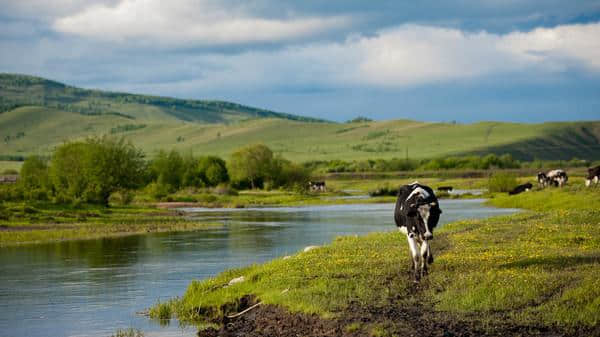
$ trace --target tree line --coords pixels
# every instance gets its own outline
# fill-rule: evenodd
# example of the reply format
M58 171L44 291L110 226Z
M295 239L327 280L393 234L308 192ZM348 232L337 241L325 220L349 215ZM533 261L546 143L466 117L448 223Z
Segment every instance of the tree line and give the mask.
M154 198L158 199L184 188L207 188L224 185L239 189L248 188L266 188L305 189L310 176L308 169L274 154L267 146L260 144L243 147L234 152L228 162L217 156L195 156L174 151L159 151L154 158L148 160L142 151L123 139L105 137L89 139L66 143L57 147L49 159L37 156L30 156L24 162L21 168L19 180L16 185L0 189L0 200L48 200L59 204L68 203L92 203L108 205L110 197L115 193L128 194L133 190L145 188Z
M498 155L494 154L490 154L483 156L452 156L440 158L426 159L403 159L399 158L385 159L375 159L346 161L337 159L326 161L311 161L304 163L305 168L323 173L364 172L416 171L463 170L480 170L503 169L532 168L557 167L589 167L593 163L587 160L582 160L574 158L567 161L546 161L536 160L528 162L520 161L516 159L509 154Z

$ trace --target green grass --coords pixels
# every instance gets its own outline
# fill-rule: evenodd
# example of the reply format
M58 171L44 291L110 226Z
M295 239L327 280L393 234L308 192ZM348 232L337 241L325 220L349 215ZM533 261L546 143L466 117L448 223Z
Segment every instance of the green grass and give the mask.
M47 203L36 203L32 204L18 203L5 203L4 206L8 211L10 219L2 221L0 231L0 247L27 244L34 244L58 241L102 238L144 234L154 232L165 232L188 231L218 227L222 224L201 222L189 220L169 211L146 207L136 206L116 206L108 208L91 205L83 205L77 208L65 205L55 205Z
M600 323L600 282L597 276L600 271L600 237L597 231L600 224L600 190L583 190L572 188L525 193L509 198L498 194L491 202L511 207L520 206L537 210L483 220L465 221L448 224L436 232L433 248L436 259L430 274L422 283L422 290L415 295L410 279L409 262L404 236L399 233L375 233L360 237L339 237L329 245L307 252L301 252L287 259L276 259L270 262L226 271L213 278L192 282L183 296L170 302L168 309L182 321L193 324L237 312L241 297L252 295L264 303L283 306L293 312L315 313L325 317L342 317L351 304L361 307L384 306L394 298L406 298L462 320L469 320L475 317L488 322L490 327L499 322L529 325L557 325L567 329L579 326L594 326ZM537 206L552 197L564 201L546 206ZM229 286L228 281L244 275L246 281ZM383 331L376 325L371 328L374 336ZM587 206L571 207L582 200L587 200ZM360 325L350 324L348 330L361 329Z

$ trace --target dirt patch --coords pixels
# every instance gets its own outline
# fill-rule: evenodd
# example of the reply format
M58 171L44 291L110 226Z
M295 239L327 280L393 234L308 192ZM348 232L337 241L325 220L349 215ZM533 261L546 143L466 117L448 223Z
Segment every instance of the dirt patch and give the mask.
M253 337L273 337L294 336L317 337L340 336L347 337L370 336L433 336L440 337L463 336L487 336L491 337L524 336L551 336L555 337L572 336L600 336L600 327L590 328L579 327L568 330L554 326L530 325L516 325L507 318L498 317L498 319L491 320L480 317L468 317L460 318L444 312L436 312L418 303L407 304L405 299L395 299L383 306L364 307L353 302L348 309L341 313L340 318L331 320L323 319L318 316L298 313L291 313L281 307L270 305L262 305L235 319L222 318L220 330L211 328L197 333L202 337L213 337L217 336L232 337L244 336Z

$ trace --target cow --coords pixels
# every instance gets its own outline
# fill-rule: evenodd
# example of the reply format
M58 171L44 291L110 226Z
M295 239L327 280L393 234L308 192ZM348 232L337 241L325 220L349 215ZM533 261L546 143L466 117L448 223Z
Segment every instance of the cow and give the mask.
M429 243L433 238L433 231L437 224L442 211L439 206L438 200L430 187L415 182L409 185L404 185L399 188L394 214L395 222L399 230L406 235L412 258L412 268L414 272L414 282L419 282L420 278L427 274L428 270L427 265L433 263L433 257Z
M546 173L540 172L538 173L537 178L538 182L541 186L543 188L547 186L556 186L561 187L565 185L568 180L568 177L565 171L561 169L556 169L550 171Z
M326 191L326 185L324 181L309 181L309 189L312 191Z
M516 186L514 189L508 192L509 195L514 195L527 191L531 190L533 186L532 184L528 182L528 183Z
M594 181L594 185L597 185L600 179L600 166L597 166L592 168L588 168L588 174L586 178L585 185L587 187L589 187Z
M439 190L437 191L447 192L451 192L453 189L453 187L451 186L441 186L437 188Z

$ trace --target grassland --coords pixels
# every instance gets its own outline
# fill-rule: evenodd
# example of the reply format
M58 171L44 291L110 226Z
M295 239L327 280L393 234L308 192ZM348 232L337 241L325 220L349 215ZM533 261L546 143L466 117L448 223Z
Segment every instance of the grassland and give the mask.
M264 143L276 152L293 161L326 160L334 159L357 160L394 157L420 159L453 155L495 153L499 154L510 153L520 159L570 159L574 157L596 160L600 158L600 122L574 122L534 124L487 122L461 124L399 120L347 123L326 122L223 102L181 100L168 98L96 91L75 88L43 79L26 77L20 82L12 75L0 75L0 106L4 107L0 115L0 155L49 155L55 146L65 141L93 135L111 135L128 139L151 156L159 149L175 149L196 154L215 154L226 158L239 147L252 143Z
M215 323L230 322L221 332L236 328L236 320L223 318L260 301L264 309L257 309L251 318L243 318L245 325L269 327L259 316L272 314L274 308L282 308L288 313L279 319L292 321L299 316L305 325L315 321L305 314L315 314L321 317L312 329L324 326L341 335L371 335L388 336L420 333L462 333L499 335L596 334L600 323L600 285L597 276L600 271L600 236L596 233L600 222L600 191L573 186L562 190L555 189L526 193L511 197L498 195L489 201L496 205L529 209L516 215L447 224L437 232L433 247L436 258L429 276L417 286L410 281L409 260L405 240L400 233L377 233L362 237L340 237L330 245L284 259L277 259L265 264L230 270L210 279L192 282L183 297L156 305L150 313L159 318L177 316L181 321L193 324L209 321ZM227 287L228 281L244 275L245 281Z

